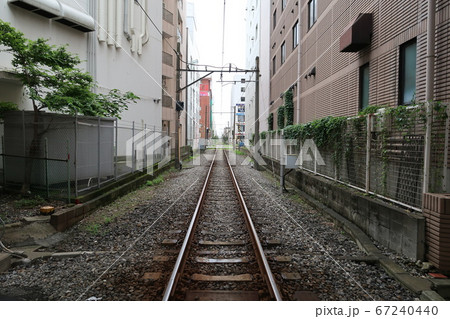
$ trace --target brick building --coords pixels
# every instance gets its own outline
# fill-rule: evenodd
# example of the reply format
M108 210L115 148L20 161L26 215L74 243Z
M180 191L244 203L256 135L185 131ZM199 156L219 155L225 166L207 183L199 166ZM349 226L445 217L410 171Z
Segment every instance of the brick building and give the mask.
M426 73L428 0L391 1L387 0L334 0L330 1L310 0L278 0L271 3L271 39L270 43L271 59L270 111L274 113L276 123L276 111L283 102L282 94L290 88L294 90L294 122L303 123L327 116L352 116L368 105L382 105L393 106L425 101ZM448 30L450 25L450 0L436 0L436 41L435 50L434 100L450 102L450 88L449 75L450 71Z
M211 78L206 78L201 80L200 89L200 108L201 106L200 115L200 133L202 139L210 139L212 136L211 132L212 130L212 99L211 82Z

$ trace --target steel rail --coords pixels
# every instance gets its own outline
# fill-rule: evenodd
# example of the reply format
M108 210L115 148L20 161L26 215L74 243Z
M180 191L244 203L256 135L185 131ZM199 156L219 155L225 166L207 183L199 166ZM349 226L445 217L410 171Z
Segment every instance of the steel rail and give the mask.
M230 171L235 189L239 199L240 204L244 213L244 217L246 221L257 257L259 266L262 273L265 279L270 292L272 297L277 301L282 301L282 297L279 291L267 260L266 258L260 241L253 223L238 183L228 158L225 151L224 151L227 162L228 167Z
M170 297L174 294L179 278L183 270L185 263L187 259L190 245L192 237L193 237L199 214L201 208L203 204L207 188L209 184L211 173L214 165L217 152L216 151L208 172L207 176L205 180L201 194L195 210L188 229L184 240L179 254L170 278L166 287L162 301L168 301Z

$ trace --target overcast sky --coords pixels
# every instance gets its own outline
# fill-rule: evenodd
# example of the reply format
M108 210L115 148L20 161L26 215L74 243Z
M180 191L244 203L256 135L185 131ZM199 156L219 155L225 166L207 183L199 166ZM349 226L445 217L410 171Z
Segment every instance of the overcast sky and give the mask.
M200 56L199 63L217 66L223 66L222 61L223 18L224 0L191 0L195 5L197 29L197 44ZM225 28L224 65L231 63L240 68L245 68L245 43L246 35L245 14L246 0L225 0L226 5L225 14ZM216 73L213 78L212 92L214 101L213 112L227 112L222 114L216 113L213 114L214 120L219 138L224 128L229 125L231 106L231 85L222 84L215 82L220 80L220 74ZM235 74L224 74L224 80L232 80Z

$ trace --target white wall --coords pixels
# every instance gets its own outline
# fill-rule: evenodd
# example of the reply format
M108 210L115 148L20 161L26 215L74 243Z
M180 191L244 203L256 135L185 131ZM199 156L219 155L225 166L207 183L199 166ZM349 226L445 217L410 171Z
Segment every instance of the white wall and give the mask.
M260 0L260 25L259 29L260 35L259 39L260 63L260 106L259 110L260 120L260 132L267 131L268 129L268 124L267 119L269 115L270 103L270 13L270 1Z
M161 128L162 114L161 98L162 92L161 84L162 74L162 36L145 15L138 5L132 0L128 0L128 16L124 17L125 7L120 15L122 19L128 19L129 32L134 37L129 41L123 33L123 22L117 19L118 15L117 8L114 4L115 0L107 0L107 6L114 6L108 9L113 11L113 22L109 21L110 16L99 29L99 33L106 31L107 41L102 41L98 38L96 49L96 72L99 85L99 92L106 92L114 88L118 88L123 91L131 91L140 97L138 103L130 105L128 110L123 113L122 120L130 122L134 121ZM159 30L162 30L162 2L157 0L142 0L142 4ZM108 24L113 26L112 30L108 30ZM114 41L110 39L108 44L108 37L112 37ZM99 15L102 9L98 6Z
M0 19L7 22L20 31L28 38L34 40L38 38L42 38L49 39L49 43L55 45L68 45L68 50L73 53L77 54L83 62L78 66L85 70L87 57L87 34L33 13L10 4L6 0L0 1ZM3 80L0 89L0 99L16 103L23 109L32 109L31 102L23 95L18 83L15 83L8 80ZM0 71L8 71L12 70L11 61L11 55L4 52L0 52ZM86 0L78 2L82 5L86 5ZM11 87L16 93L12 95ZM68 2L73 5L73 0ZM4 76L0 75L0 78Z
M197 145L192 141L200 138L200 82L198 82L188 88L188 109L187 120L188 128L187 126L188 133L187 137L189 145ZM197 63L199 59L199 54L196 41L196 36L197 30L195 16L195 5L191 2L187 2L186 19L186 23L188 30L188 62L193 63ZM188 72L188 84L192 83L200 77L199 73L195 72Z
M260 0L247 0L246 29L247 33L246 60L246 69L256 69L256 57L260 55L259 45L260 35ZM247 78L248 82L246 86L245 98L246 110L246 138L251 139L253 134L255 131L255 97L256 91L255 82L255 73L248 73Z
M129 109L122 114L122 120L130 122L134 121L161 128L161 104L156 102L161 99L162 57L162 37L160 33L148 19L138 5L132 0L98 0L94 3L87 0L70 1L64 0L59 2L69 5L84 15L91 13L96 21L96 31L88 33L82 32L10 4L6 1L0 1L0 19L10 23L20 31L24 33L27 38L34 39L41 37L50 39L50 44L61 45L68 45L68 50L78 55L83 62L78 66L87 72L88 59L93 66L92 70L99 86L98 93L105 93L115 88L125 92L130 90L141 98L136 104L130 104ZM24 97L19 83L10 81L0 74L0 100L6 100L17 103L22 109L31 109L31 104L28 98ZM162 0L143 0L140 1L158 28L162 31ZM94 13L101 11L104 2L113 9L109 21L114 29L108 30L108 20L104 21L107 25L97 25L100 14ZM0 53L0 71L11 70L11 56L6 53ZM119 41L120 46L113 42L112 45L101 41L99 36L103 31ZM129 21L130 34L134 33L133 40L127 40L123 32L123 21L126 17ZM127 1L129 6L128 14L125 18L125 5ZM91 4L96 4L96 10L92 10ZM132 15L135 23L130 22Z

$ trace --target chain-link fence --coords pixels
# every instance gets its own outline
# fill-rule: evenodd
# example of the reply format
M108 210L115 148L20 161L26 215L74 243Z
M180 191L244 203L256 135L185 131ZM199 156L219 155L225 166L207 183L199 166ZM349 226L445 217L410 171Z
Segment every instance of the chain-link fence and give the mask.
M171 159L170 136L158 128L141 123L118 121L117 119L80 116L72 116L49 113L41 113L37 116L34 112L10 112L0 124L1 147L0 152L0 181L5 189L20 191L51 198L71 199L137 172L143 172L151 174L158 163L167 162Z
M298 156L297 163L299 168L325 177L416 210L420 210L422 204L425 144L427 115L422 107L402 108L402 114L393 112L382 112L362 117L349 118L335 145L328 145L324 147L318 147L313 143L305 147L305 139L301 139L280 143L281 132L266 132L266 139L260 149L262 155L280 161L282 153L280 147L283 143L287 144L286 153ZM433 113L431 125L431 142L429 191L437 193L450 192L449 169L449 119L445 110Z

